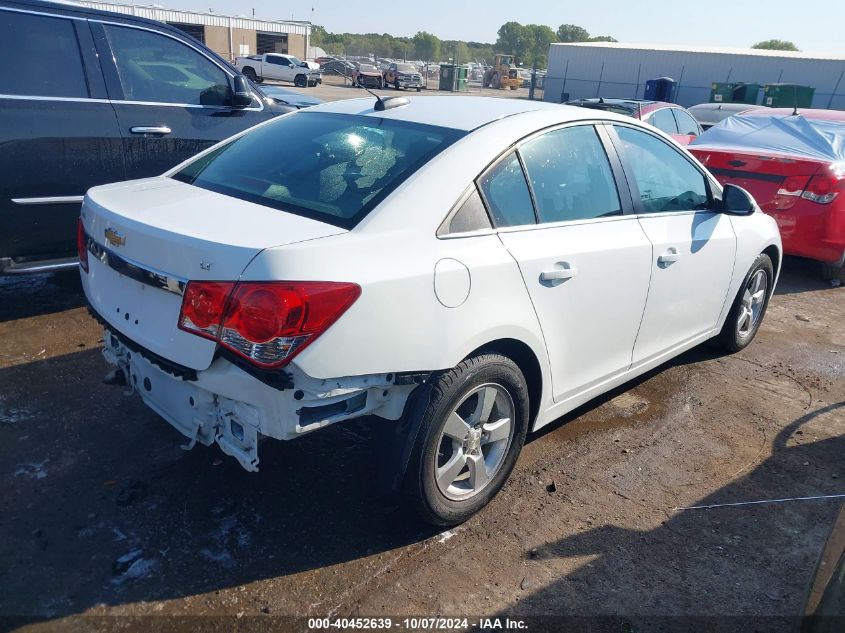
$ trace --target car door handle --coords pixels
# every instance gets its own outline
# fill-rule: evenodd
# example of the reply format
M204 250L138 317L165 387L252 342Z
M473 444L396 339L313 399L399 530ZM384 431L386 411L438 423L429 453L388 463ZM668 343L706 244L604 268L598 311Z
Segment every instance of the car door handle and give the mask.
M540 281L551 281L568 279L573 277L578 274L578 269L573 267L569 267L567 268L558 268L541 272L540 277Z
M680 256L675 248L668 248L667 251L660 255L657 260L658 264L670 264L675 262L679 260Z
M143 134L166 135L172 132L171 128L164 126L136 126L129 129L132 134Z

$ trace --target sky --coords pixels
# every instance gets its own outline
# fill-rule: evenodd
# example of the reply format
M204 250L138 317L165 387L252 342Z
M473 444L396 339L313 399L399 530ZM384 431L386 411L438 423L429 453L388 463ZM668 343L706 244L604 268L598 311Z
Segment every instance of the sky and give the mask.
M185 9L229 15L242 14L267 19L310 20L331 32L386 33L396 36L411 36L419 30L429 31L442 39L459 39L467 41L495 42L497 29L506 21L545 24L556 30L562 22L585 27L593 35L610 35L623 42L746 48L759 41L774 38L792 41L803 51L845 56L845 40L842 36L842 26L845 22L845 3L840 0L677 0L603 0L592 2L557 0L480 0L473 2L450 0L411 0L373 3L359 0L298 0L282 3L275 0L149 0L155 4L174 9ZM148 4L145 0L136 0L138 5ZM128 3L132 0L111 0Z

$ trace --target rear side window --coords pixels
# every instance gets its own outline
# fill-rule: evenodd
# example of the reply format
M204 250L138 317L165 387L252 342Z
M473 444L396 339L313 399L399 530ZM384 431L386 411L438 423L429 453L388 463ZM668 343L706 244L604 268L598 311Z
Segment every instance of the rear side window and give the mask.
M670 108L663 108L653 113L649 120L649 121L653 126L670 135L678 134L678 130L675 119Z
M87 98L89 95L77 38L72 21L67 19L5 11L0 11L0 73L0 92L14 95L77 98Z
M535 199L540 223L555 222L603 217L621 214L621 204L607 156L595 129L592 125L565 128L549 132L526 143L520 150Z
M320 112L298 112L278 119L231 141L194 161L172 177L196 186L285 211L317 219L345 228L352 228L382 200L420 167L463 135L459 130L373 117Z
M679 133L685 135L696 135L700 134L700 130L696 121L687 113L677 108L673 108L672 111L676 119Z
M516 154L512 153L479 179L479 183L491 215L497 227L516 226L530 224L535 224L534 209L523 170Z
M231 102L231 90L226 73L208 59L190 47L174 39L155 33L132 28L104 25L111 46L125 100L161 103L224 106Z
M630 180L632 174L640 195L642 207L640 212L649 213L700 210L708 209L709 203L708 191L703 174L677 150L661 139L649 133L623 126L614 126L622 143L625 168Z

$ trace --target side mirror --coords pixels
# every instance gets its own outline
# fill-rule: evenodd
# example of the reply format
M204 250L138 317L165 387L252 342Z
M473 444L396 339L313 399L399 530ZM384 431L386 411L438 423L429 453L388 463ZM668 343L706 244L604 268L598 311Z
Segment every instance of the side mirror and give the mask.
M751 194L742 188L732 184L726 184L723 189L722 204L722 212L734 215L749 215L754 212L756 204Z
M250 90L249 85L246 79L243 75L236 75L234 78L234 92L232 98L232 106L236 108L245 108L249 106L253 103L253 95Z

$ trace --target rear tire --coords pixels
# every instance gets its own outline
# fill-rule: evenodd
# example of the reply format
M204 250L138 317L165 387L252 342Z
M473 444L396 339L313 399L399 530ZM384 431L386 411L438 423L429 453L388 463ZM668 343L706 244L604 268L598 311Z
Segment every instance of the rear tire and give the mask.
M834 282L838 281L842 284L845 284L845 265L839 265L835 263L832 264L828 263L821 263L821 275L824 280Z
M773 265L768 255L760 254L754 262L745 278L735 299L717 340L721 347L732 353L742 350L753 340L763 320L772 292L774 278Z
M253 68L249 67L245 67L242 72L245 77L254 83L258 83L258 78Z
M524 442L529 423L529 400L526 382L520 370L511 359L497 354L484 354L467 359L454 368L445 372L436 379L428 406L423 413L404 483L405 493L425 521L438 526L455 525L465 521L482 508L498 493L512 471Z

